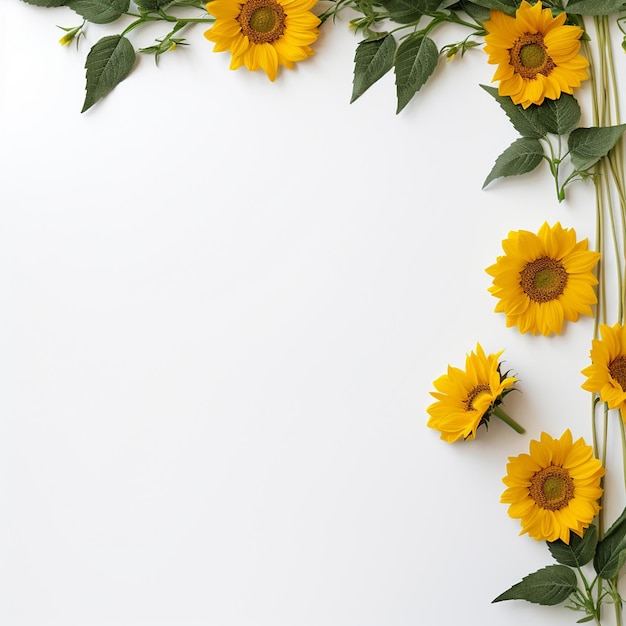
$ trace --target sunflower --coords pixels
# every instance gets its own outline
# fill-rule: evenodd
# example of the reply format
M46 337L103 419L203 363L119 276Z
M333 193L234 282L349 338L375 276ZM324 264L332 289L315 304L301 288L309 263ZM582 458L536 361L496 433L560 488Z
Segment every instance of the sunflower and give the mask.
M577 321L580 314L592 315L591 305L597 302L594 287L598 282L593 272L594 267L599 259L599 253L588 250L587 238L577 242L575 230L565 229L557 222L553 227L544 222L537 234L527 231L511 231L502 244L505 255L497 257L495 264L485 269L494 279L489 291L499 300L494 311L506 313L506 326L517 325L521 333L531 332L546 335L561 332L564 320Z
M567 15L563 12L553 17L550 8L542 9L541 1L533 5L523 0L514 18L499 11L491 10L491 19L483 24L489 34L485 36L485 51L489 56L488 63L499 65L491 81L500 81L498 91L501 96L510 96L515 104L521 104L525 109L532 104L541 105L545 98L556 100L564 93L572 94L574 88L587 78L586 68L589 62L578 53L583 30L577 26L565 25Z
M601 340L592 340L592 347L590 353L592 364L581 371L588 378L582 386L585 390L599 393L601 401L606 402L610 409L620 409L622 418L626 423L626 327L619 324L612 326L601 324L600 329Z
M571 531L580 536L598 513L600 508L598 501L602 494L601 479L605 472L600 461L594 458L592 448L581 438L573 443L571 431L566 430L558 441L545 433L541 434L540 441L534 440L530 442L530 454L522 454L516 457L510 457L507 466L507 475L502 479L507 488L501 496L501 502L510 505L508 511L510 517L521 520L522 530L520 534L526 533L538 540L555 541L559 539L569 544Z
M477 344L476 351L466 355L465 371L448 365L447 374L441 376L433 382L436 391L430 393L438 401L428 406L427 411L430 416L427 426L441 432L441 439L451 443L459 439L474 439L479 425L487 423L492 413L501 418L519 432L524 431L505 414L499 406L504 396L511 391L516 381L515 377L501 374L499 358L503 351L486 356L481 344Z
M213 0L206 5L207 11L216 18L214 25L205 32L205 37L215 43L214 52L230 50L232 57L230 68L234 70L244 65L251 71L263 69L271 81L275 80L279 64L292 69L295 63L312 55L314 51L309 47L318 37L319 18L309 11L317 0Z

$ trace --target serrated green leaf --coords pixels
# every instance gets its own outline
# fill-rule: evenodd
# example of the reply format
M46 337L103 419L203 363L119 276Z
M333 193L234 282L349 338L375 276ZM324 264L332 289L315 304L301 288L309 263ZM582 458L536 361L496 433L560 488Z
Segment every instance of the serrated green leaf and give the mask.
M626 508L619 517L608 530L601 541L598 544L594 560L594 569L601 578L610 579L616 576L620 571L622 566L626 560Z
M546 127L549 133L560 135L567 134L576 128L581 118L581 110L577 100L571 95L567 94L563 94L556 100L545 99L542 105L532 105L528 108L533 110L542 125Z
M579 15L610 15L617 13L626 9L626 2L623 0L569 0L566 7L568 13Z
M129 8L130 0L68 0L67 5L86 20L91 23L102 24L110 23L120 18Z
M102 37L91 49L87 57L85 66L86 70L86 98L81 112L84 112L106 95L123 80L127 77L133 66L136 56L132 45L128 39L120 35Z
M572 567L581 567L589 562L594 558L595 552L598 542L598 530L595 525L591 525L585 532L582 538L571 532L569 545L564 542L560 539L554 542L547 542L549 551L558 563Z
M548 133L548 129L538 117L536 110L533 105L525 109L520 105L515 105L509 96L499 96L497 88L483 85L480 86L496 100L507 115L515 128L522 136L537 139L543 137Z
M31 5L35 6L51 8L52 7L56 7L65 6L69 0L21 0L24 2Z
M408 38L399 46L395 61L395 70L397 101L397 108L396 113L400 112L425 83L435 70L439 57L437 45L428 37L421 36Z
M570 568L563 565L550 565L529 575L496 598L492 602L496 602L519 599L543 605L556 605L565 601L577 589L577 579L575 574Z
M472 18L480 23L484 23L486 21L490 19L490 10L475 3L466 0L462 0L459 4L459 8L466 13Z
M557 100L545 100L542 105L531 105L526 108L514 104L510 97L500 96L496 88L482 85L480 86L496 99L511 121L514 127L522 136L538 138L542 137L549 133L563 135L568 133L577 127L581 114L580 106L574 97L568 94L564 94Z
M138 8L146 10L154 11L166 6L172 2L172 0L134 0Z
M493 168L483 184L483 189L491 182L497 178L525 174L535 169L539 164L543 157L543 150L541 144L538 139L527 137L522 137L513 142L497 159Z
M383 38L371 41L367 40L358 44L355 55L355 61L352 96L350 103L354 102L358 98L370 87L389 71L393 66L396 47L396 39L390 34Z
M417 8L418 0L382 0L383 7L388 11L390 20L402 24L407 24L419 20L424 14Z
M474 4L488 9L492 9L499 10L509 15L515 15L519 3L514 0L472 0Z
M596 163L610 151L620 139L626 129L626 123L621 125L606 127L599 127L579 128L573 131L569 137L568 144L572 165L579 171L586 171Z

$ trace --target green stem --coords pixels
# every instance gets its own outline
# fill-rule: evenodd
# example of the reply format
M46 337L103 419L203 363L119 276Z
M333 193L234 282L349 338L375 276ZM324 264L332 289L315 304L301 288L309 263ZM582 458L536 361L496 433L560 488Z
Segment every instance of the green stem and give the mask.
M492 414L499 418L505 423L515 430L517 433L521 434L525 433L525 429L514 420L507 415L498 405L492 409Z

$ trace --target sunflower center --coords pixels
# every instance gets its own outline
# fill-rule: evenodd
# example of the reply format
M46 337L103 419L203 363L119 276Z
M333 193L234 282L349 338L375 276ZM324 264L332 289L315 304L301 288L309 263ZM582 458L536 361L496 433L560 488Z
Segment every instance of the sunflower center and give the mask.
M626 390L626 356L619 356L611 361L609 365L609 371L610 375L614 380L618 382L622 389L622 390Z
M517 74L527 79L533 79L539 74L547 76L555 69L556 65L548 54L542 33L526 33L517 39L510 50L510 62Z
M529 491L531 497L539 507L545 509L553 511L559 510L567 505L574 495L574 483L568 471L564 468L556 466L549 466L535 473L530 480L530 486Z
M535 302L544 303L558 298L564 292L568 279L568 273L560 262L554 259L547 257L542 257L527 264L520 273L520 285L522 289L529 298Z
M256 44L271 43L277 40L283 35L286 26L285 21L285 13L283 7L274 0L248 0L242 7L237 20L241 27L243 33L251 42Z
M473 404L478 396L485 392L490 391L490 386L485 384L481 384L483 385L478 385L471 390L464 402L466 403L466 411L474 410Z

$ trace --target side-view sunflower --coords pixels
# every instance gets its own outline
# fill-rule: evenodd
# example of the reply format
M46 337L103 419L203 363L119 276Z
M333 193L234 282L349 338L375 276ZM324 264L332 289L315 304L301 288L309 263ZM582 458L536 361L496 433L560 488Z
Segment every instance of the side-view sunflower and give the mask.
M477 344L476 351L466 355L465 370L450 366L445 374L436 379L433 384L436 390L430 394L437 400L426 409L430 417L427 423L428 427L440 431L442 439L450 443L462 439L475 439L477 428L482 424L487 424L491 415L495 415L520 432L525 431L501 409L500 405L505 395L512 391L517 380L514 376L502 374L499 359L502 351L495 354L486 355L481 345Z
M594 286L599 282L592 271L600 258L599 253L588 250L588 239L577 241L575 230L565 229L557 222L553 227L544 222L537 234L523 230L510 232L502 244L505 255L497 257L495 264L485 269L494 279L489 291L499 300L494 311L506 313L506 326L518 326L520 332L547 335L561 332L564 320L576 322L580 315L593 315L591 305L597 302Z
M244 64L251 72L263 68L271 82L275 80L279 64L292 70L295 62L303 60L314 53L310 46L318 37L319 18L309 11L317 0L213 0L206 5L207 11L216 18L214 25L204 33L208 40L215 43L214 52L220 52L230 50L232 57L230 69L237 69Z
M522 527L521 534L527 534L537 540L554 541L560 539L569 545L571 531L581 537L600 510L599 500L602 495L601 479L605 472L601 462L594 457L592 448L581 438L573 443L571 431L566 430L559 440L543 432L538 440L530 441L530 454L522 454L516 457L510 457L507 466L507 475L502 479L507 488L501 496L501 502L509 505L508 513L511 518L520 519Z
M563 11L554 18L549 8L543 9L541 1L533 5L523 0L514 18L496 10L491 10L491 19L485 22L484 26L488 33L485 37L485 51L489 56L488 63L498 65L492 81L500 81L498 91L501 96L510 96L514 103L527 108L532 104L541 105L545 98L556 100L564 93L571 94L587 76L588 61L579 53L583 30L577 26L565 24L567 17Z
M599 393L601 401L607 403L610 409L620 409L622 418L626 423L626 327L619 324L612 326L601 324L600 329L601 339L593 339L590 354L592 364L581 371L588 378L582 386L585 390Z

